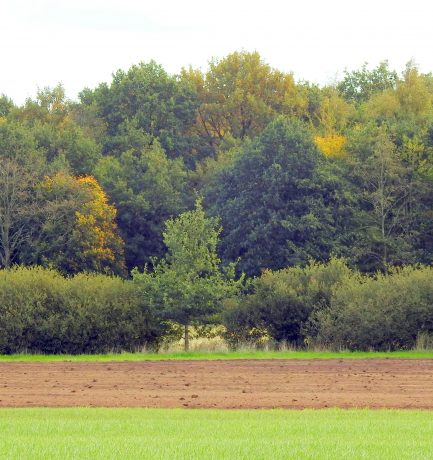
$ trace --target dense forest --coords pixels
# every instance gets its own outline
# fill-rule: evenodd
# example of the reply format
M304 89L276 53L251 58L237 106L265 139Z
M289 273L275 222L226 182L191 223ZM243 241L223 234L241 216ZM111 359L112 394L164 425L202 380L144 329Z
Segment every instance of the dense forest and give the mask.
M176 243L186 236L175 227L180 215L195 221L190 228L202 228L210 238L210 255L202 271L218 289L213 303L231 295L240 284L247 301L233 300L222 321L227 325L227 340L253 337L263 326L275 339L304 344L309 337L320 337L325 343L335 343L337 332L330 325L343 311L316 309L317 296L290 311L273 326L268 322L273 314L282 316L283 306L261 314L266 291L280 292L285 281L292 287L310 278L309 289L316 278L311 272L344 272L353 291L349 303L359 302L359 312L364 306L365 287L373 278L377 285L401 282L407 292L410 285L399 279L430 279L433 257L433 75L421 73L411 61L401 73L390 69L386 60L373 69L365 65L354 71L346 71L340 80L326 87L303 81L267 65L256 52L238 52L210 61L207 71L185 68L177 75L171 75L155 62L141 63L114 73L111 82L82 90L77 101L67 100L62 85L43 89L19 107L6 95L0 96L0 267L16 271L2 274L4 281L10 273L45 274L77 275L95 281L99 274L119 276L105 283L141 282L146 296L157 306L156 288L173 264L195 265L189 258L177 256ZM412 346L418 331L433 329L428 313L425 321L403 337L373 342L341 338L339 343L351 347ZM208 319L217 312L210 300L204 314L165 318L187 326L200 317ZM294 313L291 330L281 324ZM195 299L184 300L189 308L199 298L206 303L198 292ZM46 272L21 267L46 267ZM431 304L431 293L426 293L426 306ZM340 292L336 302L343 302L344 292ZM332 294L319 295L328 302ZM292 295L294 289L286 291L286 299ZM224 280L215 272L228 274Z

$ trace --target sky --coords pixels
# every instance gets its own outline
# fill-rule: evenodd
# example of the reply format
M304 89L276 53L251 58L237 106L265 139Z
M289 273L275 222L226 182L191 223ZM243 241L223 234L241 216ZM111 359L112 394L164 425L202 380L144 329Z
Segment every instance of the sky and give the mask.
M361 1L341 0L213 0L8 0L0 0L0 91L21 105L27 97L35 97L37 89L62 83L69 98L76 99L79 92L86 87L92 88L103 82L109 82L113 72L120 68L125 70L135 63L154 59L173 75L189 65L206 70L210 58L221 58L234 51L258 51L265 62L280 70L293 73L296 80L308 80L322 85L332 83L344 75L344 70L355 70L367 62L373 67L386 58L392 67L401 72L408 61L414 59L423 73L433 71L433 30L431 23L433 8L428 0L365 0Z

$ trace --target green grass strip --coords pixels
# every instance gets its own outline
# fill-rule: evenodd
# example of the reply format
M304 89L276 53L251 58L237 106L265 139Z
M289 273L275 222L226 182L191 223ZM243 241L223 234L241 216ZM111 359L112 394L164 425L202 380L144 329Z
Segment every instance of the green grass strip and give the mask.
M239 460L266 459L412 459L433 459L433 417L430 411L367 410L313 410L295 411L273 410L243 410L115 409L70 408L66 409L0 409L0 459L36 460L59 459L123 459L171 459L235 459Z
M355 359L388 359L392 358L397 359L433 359L433 351L408 351L386 352L325 352L303 351L236 351L232 352L215 352L163 353L132 353L110 354L88 355L34 355L30 354L0 355L0 362L12 362L17 361L34 362L57 361L88 362L125 361L140 361L147 360L151 361L164 360L204 360L257 359L340 359L344 358Z

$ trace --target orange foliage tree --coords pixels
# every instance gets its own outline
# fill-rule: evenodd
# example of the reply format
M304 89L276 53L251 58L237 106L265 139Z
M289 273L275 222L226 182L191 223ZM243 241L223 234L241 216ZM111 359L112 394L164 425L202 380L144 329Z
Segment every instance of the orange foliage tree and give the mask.
M39 193L49 202L47 217L41 227L41 238L37 245L37 250L40 263L53 266L65 273L75 273L85 271L100 272L122 274L124 270L124 244L117 231L117 226L115 222L116 212L115 207L109 204L106 194L95 178L91 176L74 177L64 173L59 173L54 176L46 178L39 186Z

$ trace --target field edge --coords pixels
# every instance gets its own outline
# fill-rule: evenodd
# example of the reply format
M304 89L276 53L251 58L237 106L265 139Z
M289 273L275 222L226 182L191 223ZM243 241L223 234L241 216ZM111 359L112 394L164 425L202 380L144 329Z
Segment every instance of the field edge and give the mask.
M184 360L226 360L265 359L350 359L433 359L433 350L425 351L415 351L375 352L345 352L287 351L244 351L222 352L190 352L186 353L182 352L168 353L124 353L90 354L65 355L23 354L0 355L0 362L78 362L145 361Z

